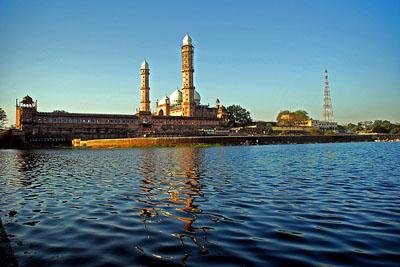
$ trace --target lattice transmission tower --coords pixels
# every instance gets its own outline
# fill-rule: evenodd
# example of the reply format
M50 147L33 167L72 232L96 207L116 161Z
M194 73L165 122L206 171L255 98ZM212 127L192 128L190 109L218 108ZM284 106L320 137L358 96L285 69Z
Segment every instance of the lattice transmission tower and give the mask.
M324 99L323 112L324 120L327 121L332 122L334 121L333 116L332 104L331 102L329 85L328 78L328 74L327 70L325 70L324 77Z

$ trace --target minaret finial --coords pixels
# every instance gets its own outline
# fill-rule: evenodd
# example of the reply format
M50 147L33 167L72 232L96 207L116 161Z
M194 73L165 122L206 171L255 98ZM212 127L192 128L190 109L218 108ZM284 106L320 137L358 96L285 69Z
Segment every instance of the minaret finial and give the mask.
M183 39L182 44L185 45L192 45L192 40L189 34L190 33L186 33L186 34Z
M149 65L146 59L147 58L145 58L141 65L141 69L149 69Z

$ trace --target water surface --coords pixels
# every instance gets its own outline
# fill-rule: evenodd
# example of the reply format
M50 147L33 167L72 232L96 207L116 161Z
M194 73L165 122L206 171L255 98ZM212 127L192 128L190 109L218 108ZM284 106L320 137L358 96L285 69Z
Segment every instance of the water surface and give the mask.
M109 264L120 265L158 265L162 264L195 266L234 265L263 266L274 265L397 266L400 261L400 143L342 143L338 144L317 144L192 148L163 148L84 150L0 150L0 214L20 266L44 265L74 266L78 265L97 266ZM16 209L17 215L10 217L7 213Z

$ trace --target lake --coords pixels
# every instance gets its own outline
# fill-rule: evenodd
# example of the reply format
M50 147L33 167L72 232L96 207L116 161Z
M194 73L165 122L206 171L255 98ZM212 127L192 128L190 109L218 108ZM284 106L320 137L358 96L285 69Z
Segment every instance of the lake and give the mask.
M45 265L50 266L150 265L231 266L319 266L324 265L347 266L398 266L400 259L400 143L333 143L325 144L213 147L198 148L190 147L166 148L103 149L0 150L0 214L16 258L21 266ZM8 216L11 209L17 212L14 216Z

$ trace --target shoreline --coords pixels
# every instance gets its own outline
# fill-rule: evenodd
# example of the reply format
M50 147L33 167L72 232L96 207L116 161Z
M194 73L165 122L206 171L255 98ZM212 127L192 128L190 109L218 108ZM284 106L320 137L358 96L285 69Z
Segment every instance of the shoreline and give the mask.
M67 140L61 143L52 143L42 142L36 143L22 142L17 142L13 139L5 140L0 140L0 149L63 149L110 148L122 148L145 147L198 147L221 146L259 145L286 144L301 144L324 143L357 142L400 142L400 135L386 134L368 134L364 135L350 134L341 134L323 135L319 135L228 135L222 136L218 135L198 136L181 136L159 137L142 137L126 138L104 139L90 139L88 140L74 139L70 141Z
M0 265L3 266L18 266L18 263L15 257L8 237L2 222L1 217L0 220Z
M120 148L143 147L173 147L188 146L195 147L218 146L253 145L287 144L329 143L354 142L373 142L381 140L395 139L399 138L398 136L384 135L379 136L375 135L298 135L270 136L202 136L180 137L157 137L135 138L103 139L84 140L76 139L72 140L72 146L75 148Z

